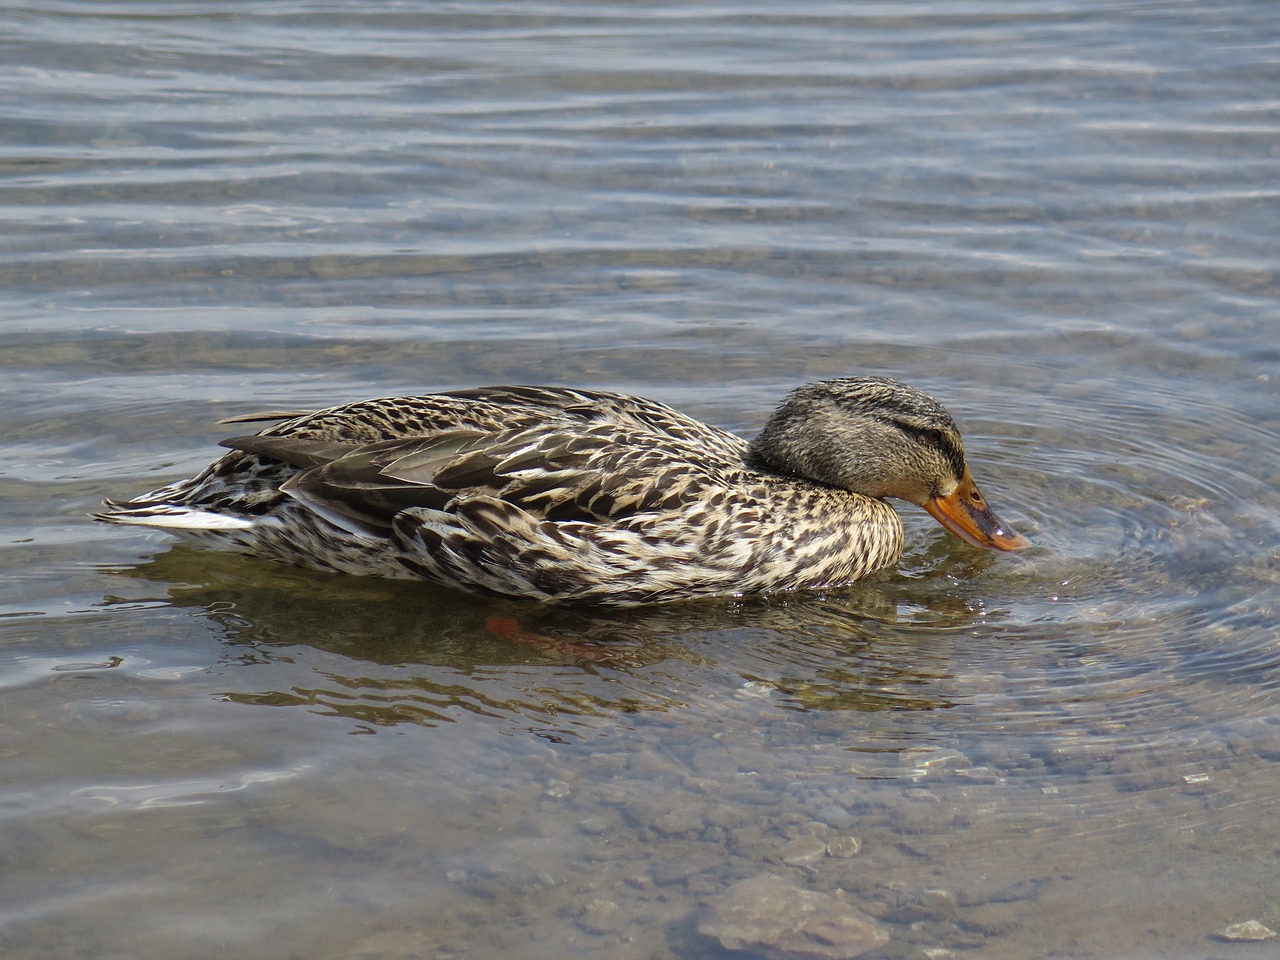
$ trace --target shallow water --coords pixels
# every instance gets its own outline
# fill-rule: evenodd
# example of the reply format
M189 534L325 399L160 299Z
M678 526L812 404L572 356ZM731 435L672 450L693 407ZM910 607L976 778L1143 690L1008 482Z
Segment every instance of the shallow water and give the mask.
M4 408L0 620L0 942L7 957L729 957L697 924L708 899L762 872L857 905L892 934L880 957L1272 957L1275 945L1215 941L1225 925L1252 918L1280 930L1280 697L1276 207L1280 179L1277 23L1271 2L819 3L363 5L302 1L270 4L25 3L5 7L0 92L0 368ZM128 496L191 473L217 454L218 418L255 410L497 382L558 382L639 392L750 434L791 385L848 373L891 374L932 391L960 420L975 475L998 510L1036 545L1011 557L973 551L914 513L900 570L830 594L601 613L479 600L416 585L331 577L190 549L162 535L93 525L85 516L103 496Z

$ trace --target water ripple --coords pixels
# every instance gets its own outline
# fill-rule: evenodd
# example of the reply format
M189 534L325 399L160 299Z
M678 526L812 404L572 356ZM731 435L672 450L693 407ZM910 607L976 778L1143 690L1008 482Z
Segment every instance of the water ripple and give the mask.
M0 165L0 353L6 421L0 503L11 537L1 544L7 791L9 942L19 954L173 956L231 929L239 954L564 956L584 951L706 953L691 921L709 893L767 867L866 907L894 932L893 952L970 953L1003 960L1050 952L1203 954L1205 935L1252 910L1266 918L1280 764L1276 611L1280 540L1276 347L1274 13L1267 0L1202 5L1132 2L679 5L228 3L58 2L7 4ZM749 434L797 382L861 372L888 373L930 389L957 415L983 492L1035 545L1016 557L975 552L908 509L909 546L900 569L843 591L612 613L489 603L417 586L336 579L173 546L160 535L88 525L95 501L187 475L214 455L220 416L491 382L565 382L646 393ZM245 926L267 897L299 922ZM920 902L956 890L951 913L918 921Z

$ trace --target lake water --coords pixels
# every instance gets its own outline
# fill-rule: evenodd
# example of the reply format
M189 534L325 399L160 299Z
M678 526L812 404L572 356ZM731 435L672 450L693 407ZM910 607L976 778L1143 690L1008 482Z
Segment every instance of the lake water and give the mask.
M1224 943L1215 932L1247 920L1280 930L1280 267L1280 22L1273 0L812 2L171 2L24 0L0 11L0 389L5 415L0 441L0 948L8 960L87 958L730 958L704 922L726 889L764 873L859 909L890 936L872 957L1274 958L1276 943ZM1000 514L1036 543L1020 555L972 550L908 507L909 548L899 571L829 594L600 613L479 600L419 585L330 577L184 547L163 535L88 521L102 496L131 496L202 467L234 414L490 383L561 383L641 393L750 434L791 386L824 376L890 374L931 391L960 420L974 473Z

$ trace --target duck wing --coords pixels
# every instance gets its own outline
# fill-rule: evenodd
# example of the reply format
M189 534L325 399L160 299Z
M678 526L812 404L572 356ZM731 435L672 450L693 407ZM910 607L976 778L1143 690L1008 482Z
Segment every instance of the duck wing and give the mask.
M395 516L417 506L447 513L468 499L500 500L539 521L605 523L646 511L672 511L700 494L725 469L741 468L745 443L735 437L710 447L667 435L635 423L607 421L592 423L562 420L491 434L472 429L444 430L431 435L358 444L328 439L262 435L223 440L223 446L277 460L299 468L279 489L341 527L366 536L390 537Z
M722 452L704 450L634 425L615 422L552 424L491 438L491 442L461 453L458 458L440 467L429 482L458 496L479 495L499 499L543 520L604 523L647 511L671 510L695 495L697 487L706 482L716 460L722 468L732 461ZM413 481L425 480L412 457L392 467L391 474Z
M478 431L456 430L424 438L397 439L364 444L293 436L258 435L225 439L220 444L235 450L279 461L299 469L279 486L279 490L341 527L363 536L389 537L393 518L402 510L416 506L441 507L451 495L433 486L426 478L458 456L460 451L487 438ZM402 479L385 471L406 458L422 472L423 482Z

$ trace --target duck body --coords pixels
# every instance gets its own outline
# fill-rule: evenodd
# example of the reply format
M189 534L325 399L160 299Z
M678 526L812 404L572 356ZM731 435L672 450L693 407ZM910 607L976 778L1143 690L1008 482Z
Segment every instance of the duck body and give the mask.
M814 588L849 583L897 563L903 548L902 522L883 497L909 494L854 478L867 492L849 489L848 464L876 475L876 457L897 462L914 442L952 474L957 460L938 438L960 439L944 410L921 392L882 378L852 378L811 385L793 393L754 444L654 401L611 393L566 388L509 386L356 402L315 412L250 415L232 421L283 420L258 434L222 441L232 449L198 475L125 502L107 501L99 519L166 529L218 547L325 571L423 580L474 592L544 601L627 605L711 596ZM871 411L905 400L929 414L911 431L874 429L862 420L871 393ZM1012 550L1025 543L992 518L989 526L1008 542L982 544Z

